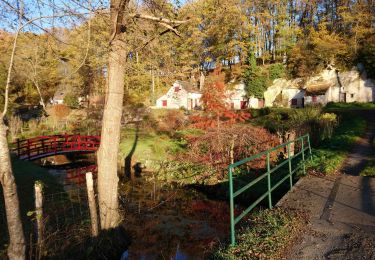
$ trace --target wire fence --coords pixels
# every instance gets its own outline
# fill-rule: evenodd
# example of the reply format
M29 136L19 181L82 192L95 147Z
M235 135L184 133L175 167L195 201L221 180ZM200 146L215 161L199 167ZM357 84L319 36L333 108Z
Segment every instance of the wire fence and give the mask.
M37 243L36 245L37 238L30 239L31 244L30 249L35 250L32 254L35 258L52 257L58 256L60 258L68 251L78 247L82 244L84 240L90 237L90 225L91 225L89 209L87 197L87 192L85 188L77 188L62 192L45 195L43 205L43 224L42 239L41 243L43 246L41 249ZM34 215L31 221L34 226L38 216Z
M23 218L23 222L27 243L29 259L56 258L63 259L67 252L75 252L85 250L84 245L86 240L90 239L91 231L91 224L86 187L81 187L51 194L44 194L43 201L43 215L39 217L36 211L31 211L27 212L27 216ZM6 220L4 202L2 198L0 201L0 259L5 253L5 248L9 241ZM38 218L41 218L43 226L42 233L38 235L37 222Z

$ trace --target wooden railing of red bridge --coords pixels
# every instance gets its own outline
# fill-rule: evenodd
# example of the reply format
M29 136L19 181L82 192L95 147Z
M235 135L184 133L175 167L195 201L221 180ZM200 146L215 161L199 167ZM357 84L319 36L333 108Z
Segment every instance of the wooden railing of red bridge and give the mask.
M29 139L21 140L18 139L13 145L12 151L15 152L18 157L23 160L33 160L49 156L71 152L93 152L97 151L100 145L100 136L86 135L76 135L62 134L64 135L41 136Z

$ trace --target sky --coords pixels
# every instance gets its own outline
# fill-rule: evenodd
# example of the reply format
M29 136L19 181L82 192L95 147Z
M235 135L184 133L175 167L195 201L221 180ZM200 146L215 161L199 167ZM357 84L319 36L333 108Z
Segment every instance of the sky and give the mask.
M47 17L33 22L34 25L28 26L23 31L31 31L37 33L41 31L38 27L47 28L60 27L71 28L80 24L89 17L89 13L93 10L103 10L109 8L109 0L33 0L24 0L24 13L26 17L23 22L37 17ZM17 10L21 10L19 0L0 0L0 29L10 32L14 32L18 25L18 21ZM172 0L172 3L177 6L181 6L185 4L187 0ZM74 16L68 15L57 18L52 18L50 16L63 15L66 14L81 14L78 16Z

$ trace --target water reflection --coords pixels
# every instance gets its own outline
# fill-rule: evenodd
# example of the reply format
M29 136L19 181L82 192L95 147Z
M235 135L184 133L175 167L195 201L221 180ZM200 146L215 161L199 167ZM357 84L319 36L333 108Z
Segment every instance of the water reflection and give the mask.
M133 238L133 242L130 246L128 259L204 259L205 255L220 241L228 237L229 210L226 201L220 201L210 200L200 192L173 184L166 184L154 178L151 173L144 173L142 178L138 178L132 181L126 180L120 184L120 198L124 211L123 215L124 219L124 227L129 231Z

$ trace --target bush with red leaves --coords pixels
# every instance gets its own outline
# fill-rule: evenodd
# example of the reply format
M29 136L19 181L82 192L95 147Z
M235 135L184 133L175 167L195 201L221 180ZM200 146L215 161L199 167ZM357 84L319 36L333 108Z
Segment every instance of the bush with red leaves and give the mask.
M203 135L191 137L188 138L188 147L187 152L181 155L181 160L188 161L198 164L202 164L214 169L217 174L217 178L220 179L226 175L228 165L232 163L232 159L235 162L271 148L279 144L277 136L271 134L266 130L262 128L251 126L253 125L235 124L232 125L228 124L215 129L213 128L208 129ZM263 157L262 159L252 161L250 167L253 169L265 168L265 161ZM277 160L277 153L271 153L271 161ZM233 157L231 151L233 148Z

